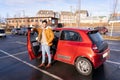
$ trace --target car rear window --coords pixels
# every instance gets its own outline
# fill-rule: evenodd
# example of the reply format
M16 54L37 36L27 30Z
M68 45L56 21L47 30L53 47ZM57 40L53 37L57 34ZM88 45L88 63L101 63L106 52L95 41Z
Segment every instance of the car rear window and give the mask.
M0 33L5 33L5 30L0 30Z
M102 42L103 40L103 39L99 32L97 31L91 31L89 32L88 33L88 34L93 43Z

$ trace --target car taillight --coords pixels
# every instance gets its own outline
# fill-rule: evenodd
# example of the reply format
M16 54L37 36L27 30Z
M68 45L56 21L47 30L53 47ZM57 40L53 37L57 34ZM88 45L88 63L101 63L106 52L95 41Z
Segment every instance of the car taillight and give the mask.
M97 46L95 45L97 44L93 44L92 48L95 53L98 53L99 51Z

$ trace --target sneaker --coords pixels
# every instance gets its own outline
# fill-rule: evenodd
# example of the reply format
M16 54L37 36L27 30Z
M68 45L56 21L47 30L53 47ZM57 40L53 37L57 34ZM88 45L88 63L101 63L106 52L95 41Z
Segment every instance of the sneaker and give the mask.
M42 63L37 67L41 67L46 66L44 65L46 64Z
M46 68L49 68L51 65L52 64L47 64Z

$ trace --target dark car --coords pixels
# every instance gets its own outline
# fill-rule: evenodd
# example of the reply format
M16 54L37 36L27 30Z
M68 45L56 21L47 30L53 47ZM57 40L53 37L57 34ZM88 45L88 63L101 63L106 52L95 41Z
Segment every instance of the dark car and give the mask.
M99 30L94 30L86 29L88 30L83 29L73 28L55 28L53 30L55 37L53 41L53 45L51 47L51 56L53 60L55 60L63 62L69 64L74 65L79 73L86 76L90 75L93 71L93 69L95 69L101 66L106 60L109 56L110 50L108 45L106 41L104 41L102 37L98 31ZM38 43L36 39L38 35L37 31L36 33L35 31L33 35L32 35L30 30L28 31L27 42L27 47L29 56L31 60L41 56L41 48L40 43Z
M20 34L20 28L13 28L11 31L12 34Z
M95 27L94 29L98 30L100 34L106 34L108 31L109 30L105 27Z
M27 35L28 29L27 27L22 27L24 28L20 28L19 34L22 35Z

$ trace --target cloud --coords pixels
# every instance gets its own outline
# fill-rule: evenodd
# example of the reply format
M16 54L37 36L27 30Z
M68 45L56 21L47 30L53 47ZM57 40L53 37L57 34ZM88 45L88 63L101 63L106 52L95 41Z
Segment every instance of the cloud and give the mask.
M20 5L32 3L34 0L4 0L4 2L5 4L10 6L11 5Z
M55 0L4 0L4 3L8 5L21 5L26 4L39 3L45 3L46 1L46 3L54 1L55 2L57 1Z

